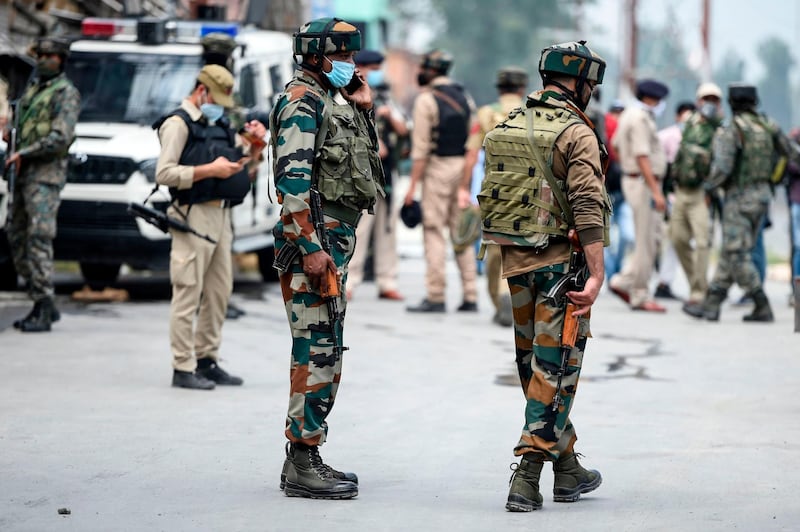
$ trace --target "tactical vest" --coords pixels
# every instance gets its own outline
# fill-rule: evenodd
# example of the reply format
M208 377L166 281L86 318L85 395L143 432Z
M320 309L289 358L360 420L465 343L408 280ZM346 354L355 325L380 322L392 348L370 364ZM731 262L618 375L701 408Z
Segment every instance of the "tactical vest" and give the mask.
M382 164L377 151L377 139L374 127L365 114L355 109L354 104L341 105L336 103L331 96L302 78L298 78L287 84L287 91L294 85L305 85L306 89L324 102L322 123L316 137L314 174L319 192L326 201L337 203L356 211L373 208L377 197L384 197L384 178ZM272 124L274 135L279 129Z
M730 184L742 188L752 184L770 181L774 167L776 150L773 141L773 133L762 118L752 113L740 113L733 116L733 124L738 138L739 148L730 182Z
M226 118L219 119L215 125L208 125L203 121L193 121L186 111L180 108L159 119L152 128L158 130L166 119L172 116L180 117L188 127L189 134L179 161L179 165L197 166L209 163L221 156L235 162L242 158L243 154L240 148L235 146L235 134ZM181 205L202 203L213 200L228 200L232 206L240 205L250 190L250 182L247 167L227 178L209 178L194 182L188 190L170 186L170 195Z
M435 85L432 92L437 104L439 121L432 133L432 140L435 146L433 153L438 156L457 156L465 154L465 145L468 134L470 113L469 105L463 87L457 84Z
M51 132L52 126L53 99L60 90L67 87L70 82L65 75L61 74L40 90L41 85L30 86L24 94L20 103L20 131L18 148L22 149L45 137ZM65 149L60 153L55 156L65 156L69 149Z
M717 126L704 119L699 113L694 113L687 121L683 130L681 142L670 172L680 186L684 188L697 189L710 174L712 149L712 142Z
M552 168L554 144L561 134L571 126L584 123L582 119L565 107L556 107L539 102L535 107L518 109L512 112L507 119L487 134L484 142L485 158L485 175L478 198L483 221L483 242L493 244L528 246L537 248L546 247L553 238L566 238L573 214L563 210L541 166L533 152L532 141L541 154L543 162ZM566 182L556 177L555 185L564 198L566 193ZM533 125L532 140L528 133L528 116L531 112Z

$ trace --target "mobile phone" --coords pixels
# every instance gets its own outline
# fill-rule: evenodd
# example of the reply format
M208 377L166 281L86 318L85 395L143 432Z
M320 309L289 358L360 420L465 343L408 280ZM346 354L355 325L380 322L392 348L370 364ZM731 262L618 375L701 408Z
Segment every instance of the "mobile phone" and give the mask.
M363 82L361 80L358 75L354 74L350 81L344 88L348 94L352 94L362 86L363 86Z

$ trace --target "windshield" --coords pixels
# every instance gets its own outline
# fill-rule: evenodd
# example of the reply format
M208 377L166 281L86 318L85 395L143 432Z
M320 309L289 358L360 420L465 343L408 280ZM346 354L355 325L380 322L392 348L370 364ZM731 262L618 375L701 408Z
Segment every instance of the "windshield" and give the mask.
M81 94L81 109L79 121L88 122L117 122L151 124L160 117L178 107L181 101L191 92L201 65L201 57L160 54L118 53L97 53L75 52L69 56L66 72Z

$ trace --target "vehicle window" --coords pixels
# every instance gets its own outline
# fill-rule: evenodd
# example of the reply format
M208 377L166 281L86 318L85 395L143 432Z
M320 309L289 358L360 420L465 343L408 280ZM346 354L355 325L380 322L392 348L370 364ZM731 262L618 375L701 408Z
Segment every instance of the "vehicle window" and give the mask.
M243 66L240 72L239 87L238 86L240 102L243 107L248 108L256 107L257 103L257 86L256 82L257 72L254 64L249 64Z
M283 77L281 73L281 65L276 64L269 67L269 73L271 84L270 100L272 100L272 96L282 91L284 86L284 82Z
M200 56L189 56L158 54L118 53L97 53L73 52L67 61L66 72L81 94L81 110L79 120L86 122L119 122L149 124L178 107L183 99L192 92L201 64Z

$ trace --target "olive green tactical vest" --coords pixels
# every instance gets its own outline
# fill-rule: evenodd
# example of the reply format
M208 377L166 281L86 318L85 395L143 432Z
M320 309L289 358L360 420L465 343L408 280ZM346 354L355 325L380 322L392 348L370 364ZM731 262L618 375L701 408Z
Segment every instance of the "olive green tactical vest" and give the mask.
M717 125L703 119L699 113L695 112L687 121L683 131L681 142L670 172L680 187L692 189L698 188L709 175L711 167L712 142Z
M59 90L67 86L68 80L62 75L47 86L43 90L39 90L39 86L32 86L27 89L20 103L20 127L19 148L22 149L47 136L52 128L53 99ZM58 155L66 155L66 151Z
M578 116L566 108L538 105L528 110L520 109L511 112L508 118L487 134L484 142L485 158L485 175L478 198L483 222L483 242L494 244L528 246L537 248L546 247L552 237L567 237L571 215L562 211L542 168L533 153L527 129L526 112L533 113L533 139L546 165L552 166L554 145L559 136L570 126L584 123ZM566 184L563 179L556 178L556 183L562 192L566 192Z
M733 125L736 131L739 144L739 149L730 184L742 188L755 183L769 182L774 168L776 151L773 141L773 133L762 119L753 113L741 113L733 116Z

